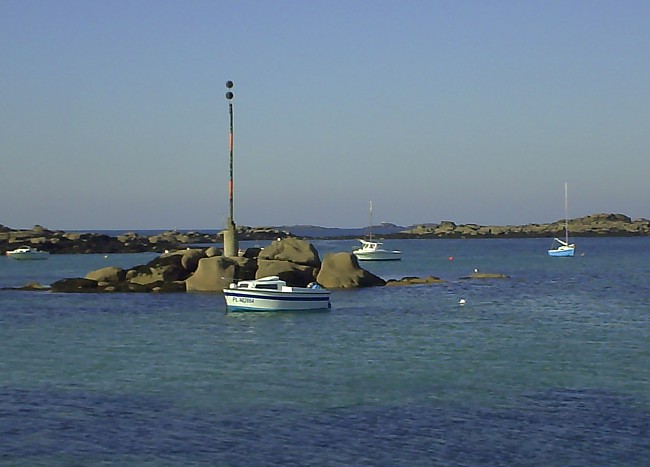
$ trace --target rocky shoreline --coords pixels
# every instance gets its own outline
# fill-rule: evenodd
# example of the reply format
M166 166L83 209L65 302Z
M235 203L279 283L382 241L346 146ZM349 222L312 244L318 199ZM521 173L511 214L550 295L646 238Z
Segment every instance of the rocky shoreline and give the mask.
M105 234L68 232L48 229L38 225L30 229L13 229L0 225L0 255L21 246L30 246L54 254L125 253L155 252L159 253L190 245L221 244L223 240L222 233L212 234L193 232L168 231L157 235L147 236L132 232L113 237ZM549 224L533 224L506 226L484 226L476 224L457 224L451 221L445 221L435 224L420 224L394 233L382 234L382 238L443 239L505 238L545 238L560 237L564 235L564 221L560 220ZM650 236L650 220L641 218L633 220L624 214L595 214L569 220L569 229L572 237L619 237ZM237 237L241 240L272 240L296 237L287 231L271 227L260 227L254 228L239 226ZM332 239L356 238L356 236L326 237ZM314 240L316 237L300 237Z

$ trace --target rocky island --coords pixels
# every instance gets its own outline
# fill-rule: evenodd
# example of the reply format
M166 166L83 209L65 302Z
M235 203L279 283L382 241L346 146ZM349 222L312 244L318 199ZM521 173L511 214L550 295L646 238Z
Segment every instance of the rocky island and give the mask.
M543 238L564 237L565 220L559 220L553 223L541 224L536 223L521 225L495 226L483 226L475 224L464 224L458 225L450 221L444 221L438 224L425 224L419 225L389 236L393 238ZM568 220L568 226L572 237L621 237L644 236L650 235L650 220L642 218L633 220L628 216L621 214L594 214Z
M356 258L352 253L328 253L322 262L317 251L312 244L304 240L289 237L273 241L270 245L264 248L249 248L238 257L225 257L217 247L201 248L188 248L164 253L148 263L125 270L117 267L106 267L89 273L83 278L70 278L59 280L51 285L51 292L220 292L232 282L276 275L292 286L304 287L313 281L328 289L382 286L386 284L384 280L360 267Z

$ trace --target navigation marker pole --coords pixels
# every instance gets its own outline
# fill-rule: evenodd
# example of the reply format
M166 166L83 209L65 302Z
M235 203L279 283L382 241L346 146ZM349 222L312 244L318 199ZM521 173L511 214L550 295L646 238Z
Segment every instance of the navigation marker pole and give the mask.
M230 164L229 189L229 214L227 223L227 227L223 234L224 256L229 257L233 257L238 256L238 245L236 231L236 227L234 222L233 205L234 180L233 177L233 143L234 139L233 120L233 109L232 100L234 96L233 92L227 91L225 95L229 105L230 130L229 139L229 160ZM226 88L230 90L235 84L231 81L226 81Z

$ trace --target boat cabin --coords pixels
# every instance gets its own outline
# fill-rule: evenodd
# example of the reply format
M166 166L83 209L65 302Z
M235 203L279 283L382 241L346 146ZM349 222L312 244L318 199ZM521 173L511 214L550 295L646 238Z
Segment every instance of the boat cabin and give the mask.
M278 276L269 276L261 279L245 281L241 281L235 284L236 283L231 284L229 288L244 289L269 290L282 290L283 287L286 286L286 281L280 280Z

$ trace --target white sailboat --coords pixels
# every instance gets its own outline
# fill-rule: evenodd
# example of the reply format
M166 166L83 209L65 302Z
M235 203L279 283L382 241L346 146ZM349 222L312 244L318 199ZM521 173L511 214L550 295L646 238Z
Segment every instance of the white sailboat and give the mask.
M575 244L569 244L568 219L568 185L565 181L565 236L564 240L558 238L554 238L552 248L548 250L548 255L556 257L570 257L574 256L575 250Z
M372 238L372 202L370 202L370 219L369 236L368 240L359 239L362 245L361 248L354 250L353 253L357 258L358 260L367 261L390 261L401 260L401 251L395 250L386 250L382 248L383 243L374 241Z

